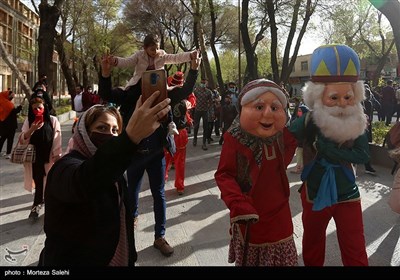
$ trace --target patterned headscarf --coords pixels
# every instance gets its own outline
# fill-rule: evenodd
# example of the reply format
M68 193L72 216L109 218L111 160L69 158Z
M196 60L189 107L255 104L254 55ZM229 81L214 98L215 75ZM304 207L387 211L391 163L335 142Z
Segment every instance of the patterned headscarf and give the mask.
M228 130L229 133L243 145L249 148L253 153L253 155L258 166L260 167L262 162L263 146L264 145L270 146L273 145L274 141L281 138L282 132L280 131L276 134L267 138L260 138L248 133L242 129L240 125L239 116L237 116L232 123L232 124ZM282 152L281 144L282 143L278 142L279 146Z
M88 158L89 158L94 155L97 149L97 148L91 141L87 130L86 129L85 123L86 115L87 117L89 111L91 111L93 107L94 108L100 106L104 106L102 105L95 105L91 107L91 108L84 112L78 120L73 137L73 150L76 150Z
M230 128L228 129L229 133L243 145L249 148L253 153L256 163L260 168L262 161L263 149L263 145L272 146L275 140L278 140L279 148L283 154L283 144L281 135L283 134L281 131L274 135L266 138L257 137L243 130L240 125L240 113L243 105L245 105L257 99L261 95L266 92L271 92L278 98L284 109L287 115L288 98L285 91L274 82L267 79L258 79L252 81L245 85L240 94L238 102L239 115L234 120Z

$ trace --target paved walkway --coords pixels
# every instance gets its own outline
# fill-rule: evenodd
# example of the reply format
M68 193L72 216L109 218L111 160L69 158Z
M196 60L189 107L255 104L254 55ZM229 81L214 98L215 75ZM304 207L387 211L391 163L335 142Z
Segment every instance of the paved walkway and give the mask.
M187 154L186 189L184 196L178 196L173 186L174 170L171 170L166 187L167 211L167 229L166 238L176 251L169 259L161 255L153 246L153 231L154 223L151 194L149 190L147 174L143 183L139 207L140 211L139 224L136 233L136 244L139 258L136 266L232 266L227 262L229 235L228 236L229 216L227 209L220 197L220 193L214 181L214 174L219 161L220 147L217 140L210 145L208 151L203 151L200 146L192 147L192 137L190 137ZM0 266L35 266L44 243L45 236L43 230L43 213L38 221L33 223L27 219L33 199L33 195L23 190L23 167L1 157L0 162ZM393 179L388 167L375 166L378 176L365 175L363 166L359 166L357 180L361 190L365 232L370 266L400 266L400 216L391 211L386 203ZM301 244L302 233L300 197L297 190L300 185L299 176L288 172L294 169L294 162L287 171L291 185L291 196L290 201L295 233L295 240L299 255L299 263L302 267ZM327 229L326 266L342 266L336 235L335 225L332 221ZM70 136L72 121L62 123L63 147L65 147Z

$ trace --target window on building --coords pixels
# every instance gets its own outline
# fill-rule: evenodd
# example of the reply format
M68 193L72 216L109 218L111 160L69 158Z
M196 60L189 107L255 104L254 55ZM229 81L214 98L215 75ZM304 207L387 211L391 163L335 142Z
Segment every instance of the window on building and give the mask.
M6 33L7 35L6 31L7 29L1 25L0 26L0 38L4 41L6 41Z
M308 62L307 61L303 61L302 63L301 61L301 71L308 71Z
M6 42L10 43L11 45L12 41L12 37L13 33L11 28L7 28L8 32L7 30L7 38Z
M7 14L2 10L0 10L0 23L7 24Z

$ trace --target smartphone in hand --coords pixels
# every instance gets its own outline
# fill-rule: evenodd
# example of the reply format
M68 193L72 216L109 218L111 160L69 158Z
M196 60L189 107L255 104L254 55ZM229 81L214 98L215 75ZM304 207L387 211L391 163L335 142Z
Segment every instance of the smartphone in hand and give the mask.
M167 98L167 85L166 72L163 68L159 70L151 70L145 71L142 75L141 85L142 95L142 102L143 102L156 91L160 91L160 94L157 98L152 105L154 106Z
M33 122L38 123L42 123L43 121L43 115L39 115L35 116L35 121Z

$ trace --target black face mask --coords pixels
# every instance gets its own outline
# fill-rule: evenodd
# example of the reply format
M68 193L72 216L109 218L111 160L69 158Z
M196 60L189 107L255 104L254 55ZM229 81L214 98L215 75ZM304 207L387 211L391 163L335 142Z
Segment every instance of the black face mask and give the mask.
M115 136L111 134L107 134L96 132L92 132L90 136L90 139L93 144L98 148L109 140L113 137Z

